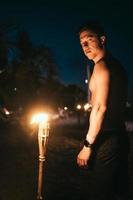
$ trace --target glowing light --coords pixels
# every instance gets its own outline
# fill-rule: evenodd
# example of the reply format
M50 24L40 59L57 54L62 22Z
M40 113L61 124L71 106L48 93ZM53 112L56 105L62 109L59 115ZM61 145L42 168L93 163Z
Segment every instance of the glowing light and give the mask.
M4 111L6 115L10 115L10 112L5 108L4 107Z
M47 113L39 113L37 114L32 117L31 124L36 123L47 123L49 118Z
M84 106L84 110L87 111L88 110L90 106L89 103L86 103Z
M78 111L79 110L81 109L81 105L79 103L77 106Z
M86 78L85 81L86 85L88 82L88 80Z
M6 111L5 114L8 115L11 113L8 111Z
M92 107L93 106L89 103L86 103L84 106L84 110L87 111L91 111Z
M68 110L68 109L65 105L64 110Z

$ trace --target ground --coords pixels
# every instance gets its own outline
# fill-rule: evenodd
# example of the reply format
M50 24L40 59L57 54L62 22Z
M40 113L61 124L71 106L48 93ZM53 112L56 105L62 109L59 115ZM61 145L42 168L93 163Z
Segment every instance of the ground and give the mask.
M76 157L78 153L81 146L81 142L84 137L86 130L85 124L81 121L80 125L74 120L72 124L66 119L65 121L55 122L51 124L50 134L47 149L46 156L46 160L44 164L44 175L43 190L44 200L51 200L55 199L62 200L84 200L87 193L87 185L86 170L79 169L76 163ZM35 200L36 198L37 185L38 169L38 152L37 129L29 129L28 131L16 124L14 125L1 124L0 127L1 131L0 136L0 180L0 200ZM130 128L130 131L128 133L130 140L129 168L130 180L130 194L132 200L133 198L133 194L132 190L133 186L133 133Z

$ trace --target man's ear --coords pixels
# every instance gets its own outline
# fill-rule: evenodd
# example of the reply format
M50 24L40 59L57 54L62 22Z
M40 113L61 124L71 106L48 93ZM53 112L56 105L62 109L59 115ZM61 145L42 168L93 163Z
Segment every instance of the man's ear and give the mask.
M106 41L106 36L101 36L100 38L102 46L103 45L104 45Z

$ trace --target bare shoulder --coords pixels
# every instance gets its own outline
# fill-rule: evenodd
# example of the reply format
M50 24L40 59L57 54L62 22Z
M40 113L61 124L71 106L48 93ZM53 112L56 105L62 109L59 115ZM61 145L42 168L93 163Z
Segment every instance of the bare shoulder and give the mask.
M110 75L110 72L108 67L105 61L103 60L101 60L101 61L96 64L95 63L94 72L94 77L97 79L95 80L100 80L103 79L101 80L109 79Z
M99 62L95 64L95 69L94 67L95 71L96 72L105 72L103 71L109 72L108 66L107 65L105 61L103 60L99 61Z

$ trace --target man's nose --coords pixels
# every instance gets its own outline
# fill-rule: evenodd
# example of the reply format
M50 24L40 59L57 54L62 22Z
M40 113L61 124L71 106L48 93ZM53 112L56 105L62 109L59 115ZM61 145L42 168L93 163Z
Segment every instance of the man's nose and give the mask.
M88 42L84 42L83 46L84 48L89 46Z

